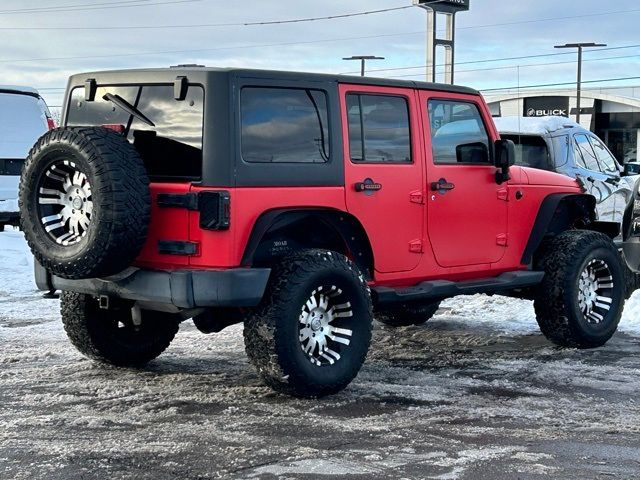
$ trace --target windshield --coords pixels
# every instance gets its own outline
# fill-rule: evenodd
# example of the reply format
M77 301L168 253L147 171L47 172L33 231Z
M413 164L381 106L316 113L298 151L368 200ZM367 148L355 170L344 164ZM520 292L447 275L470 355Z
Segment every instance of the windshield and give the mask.
M549 149L544 139L540 136L524 135L501 135L501 138L514 141L516 148L516 165L546 170L551 170L551 163L549 160Z
M190 86L185 100L179 101L174 98L173 85L148 85L146 86L102 86L97 89L95 100L89 102L85 100L85 91L83 87L76 88L72 91L67 118L67 126L79 126L102 125L119 126L141 155L150 176L155 177L186 178L201 178L202 158L204 95L202 87Z

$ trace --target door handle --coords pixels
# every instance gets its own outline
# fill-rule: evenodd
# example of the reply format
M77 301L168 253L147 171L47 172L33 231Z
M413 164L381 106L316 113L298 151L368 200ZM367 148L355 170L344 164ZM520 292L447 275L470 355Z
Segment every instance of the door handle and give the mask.
M355 183L354 188L356 192L364 192L370 194L374 192L382 190L382 184L375 182L372 179L368 178L363 181Z
M455 186L453 183L447 182L447 180L443 178L442 178L437 182L432 182L431 185L431 190L439 192L443 194L455 188Z

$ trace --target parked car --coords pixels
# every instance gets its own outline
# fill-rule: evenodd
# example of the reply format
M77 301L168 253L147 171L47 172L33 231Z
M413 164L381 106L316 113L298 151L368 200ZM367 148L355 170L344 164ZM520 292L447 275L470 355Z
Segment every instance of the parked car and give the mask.
M512 140L516 145L516 164L563 174L579 181L586 191L595 197L597 217L599 221L612 223L617 226L619 233L615 242L622 247L625 232L638 228L636 221L640 213L634 210L634 201L638 192L640 164L634 163L625 163L623 167L606 146L596 135L575 122L563 117L528 118L524 117L504 117L494 119L502 138ZM629 294L640 286L640 279L630 274Z
M62 289L62 319L71 341L86 356L117 365L143 365L159 355L172 341L181 321L191 319L206 334L243 320L247 355L267 384L279 391L308 398L341 391L356 376L369 350L374 309L388 325L419 324L429 319L443 298L476 293L498 293L533 299L540 330L557 345L584 348L602 346L616 331L624 302L622 262L612 239L619 234L597 218L594 201L572 177L517 165L514 142L500 139L485 101L476 90L457 86L305 73L184 67L180 68L87 73L73 76L68 85L61 127L42 136L31 151L22 176L20 197L23 231L38 262L36 280L40 289Z
M19 222L18 193L18 185L21 170L30 148L41 135L54 126L52 117L45 102L35 89L29 87L7 86L0 86L0 232L8 224L17 226Z

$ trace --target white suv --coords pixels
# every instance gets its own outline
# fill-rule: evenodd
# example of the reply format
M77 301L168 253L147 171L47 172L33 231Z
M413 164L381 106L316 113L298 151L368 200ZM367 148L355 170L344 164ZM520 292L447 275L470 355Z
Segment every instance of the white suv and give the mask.
M24 160L30 149L41 135L54 127L54 123L46 103L35 89L28 87L6 86L0 85L0 232L6 224L18 225L19 218L17 197L19 178Z

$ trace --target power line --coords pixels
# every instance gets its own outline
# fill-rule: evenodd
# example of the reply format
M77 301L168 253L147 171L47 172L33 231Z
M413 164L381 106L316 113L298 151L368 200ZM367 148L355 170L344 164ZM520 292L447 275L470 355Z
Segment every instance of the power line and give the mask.
M562 83L553 83L533 85L523 86L518 86L506 87L487 89L482 89L483 92L497 91L508 90L525 89L538 88L558 86L566 86L575 85L577 82L564 82ZM606 83L616 81L621 81L636 80L640 79L640 76L635 76L631 77L622 77L616 78L595 80L583 81L582 83L590 84L599 83Z
M1 27L2 30L129 30L181 28L224 27L258 26L288 24L340 19L376 14L409 9L415 7L412 5L411 5L343 14L329 15L328 16L266 21L226 23L206 24L172 25L103 26L87 26L75 27L71 26L59 27ZM125 5L129 7L164 4L196 2L202 0L173 0L160 3L133 5ZM81 9L68 10L52 9L40 10L37 12L77 11ZM0 11L0 14L7 13L29 13L31 12L9 11ZM92 7L90 8L83 8L83 10L101 9L111 7Z
M605 15L612 15L626 13L635 13L640 12L640 9L634 9L632 10L623 10L599 13L575 15L542 19L537 19L500 23L488 24L457 27L458 30L482 28L487 28L499 26L509 26L542 22L563 20L580 18L595 17L599 17Z
M566 52L562 53L555 53L531 55L512 57L508 57L489 59L476 60L472 61L456 62L456 65L464 65L475 64L490 63L504 61L518 60L539 58L563 56L570 55L575 55L571 52ZM422 69L426 67L425 65L418 65L416 66L399 67L389 68L372 69L368 72L378 72L395 71L417 69ZM636 44L636 45L602 48L597 51L607 51L634 48L639 48L640 44ZM352 74L358 72L344 72L341 74ZM444 66L444 64L436 65L437 66Z
M91 3L72 4L41 7L36 7L4 10L0 10L0 14L27 13L31 13L43 10L49 11L47 10L70 8L79 8L97 6L114 6L122 4L131 4L133 3L138 4L147 2L150 0L119 0L111 2Z
M487 71L502 70L520 68L539 67L543 66L564 65L578 63L574 59L573 61L553 62L538 63L519 65L511 65L487 68L460 70L456 70L456 73L465 73ZM635 55L630 55L607 57L583 60L583 62L590 62L610 60L621 59L636 58L640 57L640 54L633 54ZM390 76L385 78L406 78L418 76L424 76L424 73L415 73L417 74L399 75ZM445 65L437 65L441 67ZM411 68L417 68L416 66Z
M75 6L51 7L38 7L25 9L9 10L0 10L0 15L30 14L87 11L114 8L129 8L177 4L198 2L203 0L169 0L159 1L139 0L135 1L132 0L128 1L118 1L114 2L90 4ZM41 29L47 27L37 27L34 29ZM60 29L66 30L66 27L60 27ZM96 27L86 27L92 30Z

